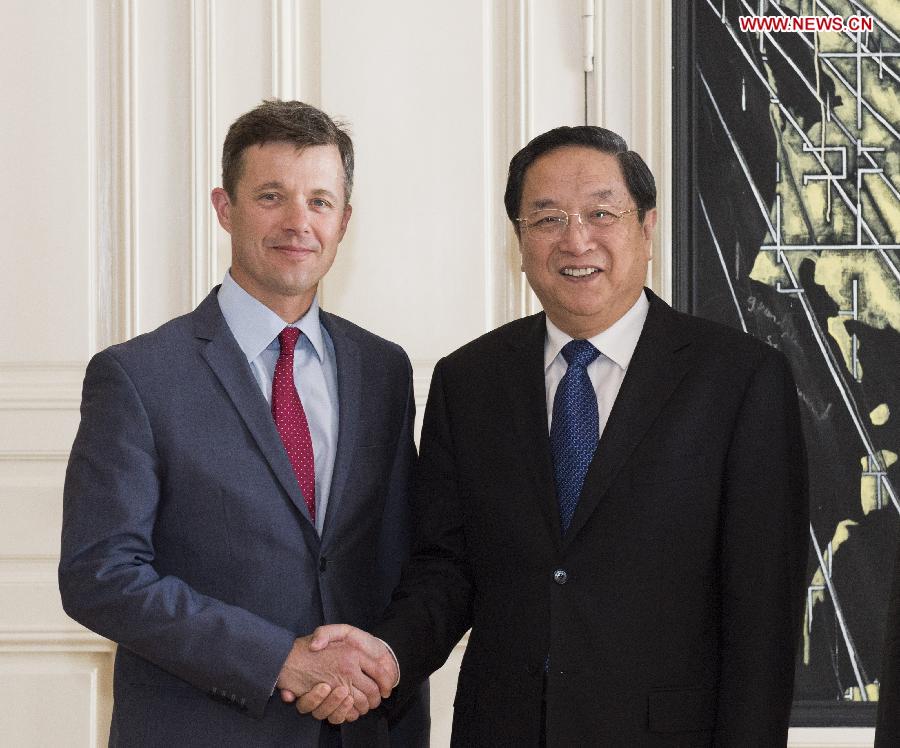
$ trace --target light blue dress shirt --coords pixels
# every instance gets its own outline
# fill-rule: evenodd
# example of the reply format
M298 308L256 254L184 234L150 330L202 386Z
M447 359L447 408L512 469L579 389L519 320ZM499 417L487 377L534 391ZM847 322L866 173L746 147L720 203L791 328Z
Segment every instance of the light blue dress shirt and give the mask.
M295 348L294 365L294 380L309 424L314 453L316 504L316 530L321 534L328 505L338 436L338 396L336 362L333 341L320 323L317 296L305 315L291 326L299 328L301 333ZM218 296L218 302L226 322L249 363L261 391L270 405L273 376L280 350L278 335L287 325L278 315L242 288L231 276L230 271L225 274Z

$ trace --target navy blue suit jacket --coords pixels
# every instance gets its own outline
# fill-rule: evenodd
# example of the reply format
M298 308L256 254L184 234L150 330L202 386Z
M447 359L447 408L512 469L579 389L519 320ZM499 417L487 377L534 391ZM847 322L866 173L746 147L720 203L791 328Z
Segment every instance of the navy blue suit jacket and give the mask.
M401 348L325 311L320 319L333 340L338 371L339 435L330 500L321 539L315 531L267 403L220 310L215 289L195 310L145 335L97 354L87 367L80 425L71 454L65 482L60 582L63 604L69 616L117 643L111 745L310 746L318 743L320 723L282 703L272 688L294 640L327 621L369 627L386 606L409 549L409 477L415 457L411 366ZM428 690L423 690L391 721L381 709L342 729L343 745L428 745Z

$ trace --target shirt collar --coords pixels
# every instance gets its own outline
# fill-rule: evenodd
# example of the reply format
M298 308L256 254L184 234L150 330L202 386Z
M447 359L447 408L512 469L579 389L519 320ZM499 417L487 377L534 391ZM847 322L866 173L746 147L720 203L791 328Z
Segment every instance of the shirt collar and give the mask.
M624 371L629 365L645 322L649 309L649 302L643 291L633 306L610 327L589 339L590 343L609 359ZM549 316L545 316L547 332L545 340L544 363L546 372L566 344L574 339L561 330L550 320Z
M236 283L228 270L225 275L217 298L224 317L239 346L249 362L255 360L278 336L287 325L278 315ZM319 317L318 299L316 295L305 315L291 326L298 327L311 343L320 361L324 360L324 342Z

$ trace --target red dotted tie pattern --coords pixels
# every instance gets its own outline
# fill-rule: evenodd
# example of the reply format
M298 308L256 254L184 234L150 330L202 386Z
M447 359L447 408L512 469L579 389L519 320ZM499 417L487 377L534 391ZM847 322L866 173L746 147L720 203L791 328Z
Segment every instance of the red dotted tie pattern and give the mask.
M298 328L286 327L279 335L280 351L273 378L271 406L275 424L283 442L306 503L311 521L315 523L315 472L313 447L307 418L294 382L293 369L295 345L301 333Z

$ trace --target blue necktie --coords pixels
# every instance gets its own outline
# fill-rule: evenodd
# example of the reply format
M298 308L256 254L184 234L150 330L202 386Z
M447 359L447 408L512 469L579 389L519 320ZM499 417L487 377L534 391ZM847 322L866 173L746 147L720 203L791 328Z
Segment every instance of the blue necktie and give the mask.
M555 478L562 531L564 535L572 520L588 467L592 459L599 440L599 422L597 397L587 372L587 366L599 355L599 351L587 340L572 340L562 348L562 354L568 365L567 371L560 381L554 398L550 437L555 469Z

